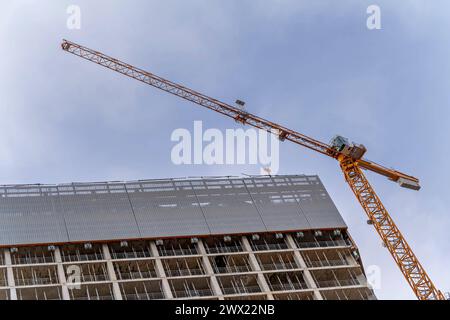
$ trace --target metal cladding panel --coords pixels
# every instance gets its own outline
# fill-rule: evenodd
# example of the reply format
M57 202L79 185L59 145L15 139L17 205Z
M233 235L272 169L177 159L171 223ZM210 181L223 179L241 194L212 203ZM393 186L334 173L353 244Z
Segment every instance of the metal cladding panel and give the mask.
M204 213L212 234L240 233L251 232L266 232L267 230L257 209L243 181L239 179L215 179L211 180L203 180L201 185L195 189L201 208Z
M137 225L128 197L123 184L119 185L111 186L74 186L74 190L75 194L64 195L60 195L61 208L64 215L70 240L72 241L95 240L104 240L123 239L140 238L140 234Z
M204 217L190 181L157 181L126 185L132 205L143 238L197 235L209 235L210 231Z
M339 213L335 205L318 177L308 177L308 181L310 182L309 186L306 186L306 191L300 199L299 205L313 229L347 228L347 226L341 215Z
M68 238L63 217L59 209L59 200L57 196L48 195L42 188L36 187L32 188L2 188L0 191L1 195L0 202L0 244L5 245L62 242L68 241Z
M292 183L286 178L268 177L264 179L245 179L246 185L257 207L268 230L272 231L287 230L300 230L311 229L309 222L298 203L302 195L302 190L299 191L297 186L292 186ZM307 181L306 177L301 178Z
M24 186L8 186L0 187L0 245L18 245L83 241L96 241L202 235L227 234L296 230L342 228L346 228L346 225L317 176L276 176L268 177L149 180L124 183L91 183L49 186L36 185Z

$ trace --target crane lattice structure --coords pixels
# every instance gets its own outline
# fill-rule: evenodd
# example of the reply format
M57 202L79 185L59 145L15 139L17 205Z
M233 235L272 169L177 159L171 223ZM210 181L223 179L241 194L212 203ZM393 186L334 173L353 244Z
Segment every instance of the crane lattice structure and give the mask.
M371 171L382 175L404 187L415 190L420 190L419 180L414 177L367 160L362 158L366 150L364 146L355 144L340 136L336 136L329 145L300 133L259 117L244 110L205 95L183 86L165 79L99 52L63 39L62 49L67 52L162 90L229 117L240 123L264 130L277 135L281 141L288 140L338 160L345 178L367 215L371 224L373 225L418 299L423 300L445 300L443 293L436 288L386 209L363 173L362 169Z

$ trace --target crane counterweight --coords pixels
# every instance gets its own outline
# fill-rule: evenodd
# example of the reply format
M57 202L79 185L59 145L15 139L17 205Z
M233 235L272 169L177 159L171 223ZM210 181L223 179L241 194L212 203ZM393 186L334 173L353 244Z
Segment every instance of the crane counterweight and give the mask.
M415 181L404 178L399 178L397 181L397 182L401 187L409 189L418 191L421 188L420 185L416 182Z

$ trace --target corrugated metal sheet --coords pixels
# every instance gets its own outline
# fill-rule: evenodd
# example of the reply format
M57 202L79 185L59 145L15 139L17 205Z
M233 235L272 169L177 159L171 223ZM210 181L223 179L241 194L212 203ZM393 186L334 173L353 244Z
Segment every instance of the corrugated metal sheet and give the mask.
M20 186L0 186L0 245L16 245L38 243L53 243L75 241L97 241L106 240L238 233L335 228L346 228L345 223L333 203L320 180L317 176L277 176L271 177L221 178L151 180L130 182L96 183L85 183L51 186L36 185Z

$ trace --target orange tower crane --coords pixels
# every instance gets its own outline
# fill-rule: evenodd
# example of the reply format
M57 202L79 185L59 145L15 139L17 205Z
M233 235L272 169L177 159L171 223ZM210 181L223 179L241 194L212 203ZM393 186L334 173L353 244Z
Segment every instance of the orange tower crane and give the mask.
M277 135L281 141L288 140L338 160L345 178L367 215L369 223L373 225L418 299L423 300L445 300L444 294L436 288L386 209L363 173L362 168L382 175L404 187L415 190L420 190L419 179L385 167L362 158L366 150L365 146L352 143L342 136L335 136L329 144L324 143L228 104L207 96L188 88L165 79L99 52L63 39L62 49L67 52L162 90L229 117L240 123L264 130Z

